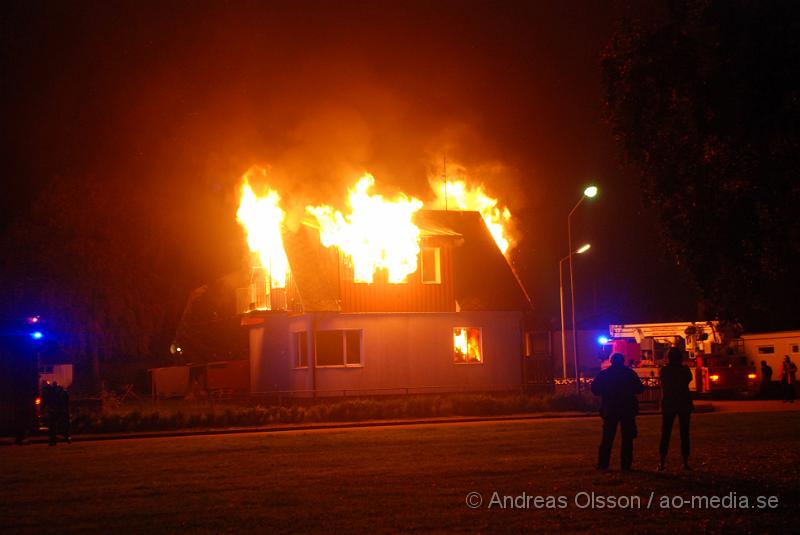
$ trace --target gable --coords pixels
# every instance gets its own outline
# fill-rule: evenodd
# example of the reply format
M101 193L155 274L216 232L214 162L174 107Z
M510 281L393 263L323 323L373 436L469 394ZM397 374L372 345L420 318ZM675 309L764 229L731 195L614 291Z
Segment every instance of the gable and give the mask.
M460 236L453 251L454 259L453 272L456 300L462 310L523 310L531 308L531 304L525 291L507 260L498 247L482 218L478 212L461 211L423 210L417 213L417 223L421 228L434 227L448 230L454 235Z

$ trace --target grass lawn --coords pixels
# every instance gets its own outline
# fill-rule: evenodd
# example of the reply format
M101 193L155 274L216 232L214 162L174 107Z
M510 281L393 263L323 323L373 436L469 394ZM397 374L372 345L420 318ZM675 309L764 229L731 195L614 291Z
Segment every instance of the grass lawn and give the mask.
M59 531L145 533L171 531L216 532L360 532L437 531L650 532L797 533L800 501L800 412L701 414L693 417L694 472L681 471L675 435L668 472L656 473L659 416L640 417L633 473L593 471L600 424L599 418L461 424L91 442L53 447L42 445L0 448L0 533ZM729 496L755 504L756 496L776 496L777 509L659 508L663 496ZM495 490L501 495L564 496L566 508L522 509L488 507ZM641 508L581 509L574 502L577 493L593 493L598 497L639 496ZM471 510L465 503L467 493L475 491L483 495L483 506ZM618 451L615 447L612 467L618 465ZM652 509L646 506L652 493Z

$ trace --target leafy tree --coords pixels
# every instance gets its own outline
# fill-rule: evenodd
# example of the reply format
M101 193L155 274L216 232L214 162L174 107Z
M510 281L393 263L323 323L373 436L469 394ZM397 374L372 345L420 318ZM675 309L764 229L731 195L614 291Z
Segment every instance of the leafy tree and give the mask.
M81 382L89 389L96 388L106 363L124 367L127 361L166 352L179 313L185 299L185 288L178 287L170 278L168 247L136 196L111 182L93 178L77 180L56 177L41 193L31 210L15 222L3 237L4 250L14 252L4 256L1 269L4 314L12 317L35 312L45 317L48 332L64 352L75 361Z
M609 120L628 160L640 171L645 196L657 215L668 253L687 268L702 296L705 316L739 317L748 329L796 327L800 265L800 92L800 2L759 2L743 0L704 0L671 3L665 20L646 26L626 21L610 43L602 62Z

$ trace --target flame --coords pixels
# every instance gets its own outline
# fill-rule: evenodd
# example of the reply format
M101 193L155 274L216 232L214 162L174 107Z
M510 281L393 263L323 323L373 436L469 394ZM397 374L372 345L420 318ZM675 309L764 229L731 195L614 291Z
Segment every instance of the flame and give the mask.
M401 283L418 270L421 234L420 230L412 221L414 214L423 207L423 202L401 193L391 200L370 191L376 185L373 176L367 173L349 191L346 214L326 205L306 206L305 210L316 219L320 230L320 240L325 247L337 247L353 269L353 281L361 283L373 283L376 272L385 271L389 283ZM276 190L266 188L264 195L257 195L250 184L250 178L255 172L266 176L266 170L260 167L253 167L243 176L240 203L236 216L237 221L245 231L250 251L257 255L257 261L266 273L270 288L286 288L290 270L282 239L282 232L286 215L280 204L282 198ZM469 185L463 180L430 180L437 197L431 208L478 211L502 253L506 255L515 244L509 233L511 214L509 209L487 194L482 185ZM472 336L468 336L466 349L476 353L463 353L470 358L480 360L480 350L470 346Z
M271 280L271 287L282 288L286 286L289 272L289 265L283 245L281 230L285 214L279 205L280 201L280 196L277 191L267 188L266 194L260 197L256 195L249 183L246 173L243 179L241 199L236 217L238 222L245 230L250 251L258 254L259 261Z
M402 283L409 275L417 270L417 258L420 251L420 230L412 221L413 214L422 207L422 201L400 194L393 200L386 200L380 195L372 195L369 191L374 185L373 175L365 174L349 192L348 205L350 213L345 215L329 206L309 206L305 209L316 218L320 226L320 239L325 247L337 246L353 266L355 282L372 283L377 270L386 270L389 283Z
M467 333L466 329L455 329L454 338L454 350L465 358L468 353Z
M482 358L480 344L480 330L476 328L454 328L454 349L456 358L456 362L482 362Z
M431 186L438 197L435 202L436 208L443 209L449 209L478 211L481 215L492 236L503 254L507 254L514 245L508 231L509 225L512 217L509 209L504 206L499 208L497 199L489 196L484 190L482 185L474 186L468 186L464 180L449 181L437 180L431 180Z

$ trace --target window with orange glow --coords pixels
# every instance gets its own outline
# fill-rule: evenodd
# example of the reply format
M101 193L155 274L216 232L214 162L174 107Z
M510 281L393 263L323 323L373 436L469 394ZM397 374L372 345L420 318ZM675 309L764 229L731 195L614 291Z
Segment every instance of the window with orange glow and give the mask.
M440 256L440 248L436 247L427 247L422 249L421 256L421 272L423 284L441 284Z
M483 363L483 358L481 329L474 327L458 327L453 329L453 338L454 358L453 362L457 364L479 364Z

